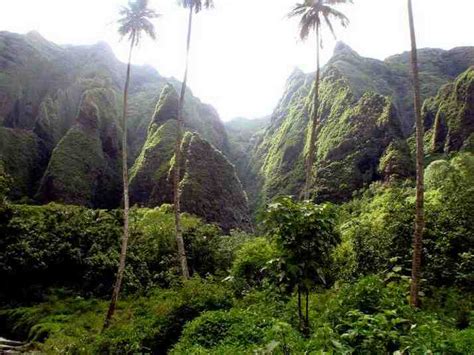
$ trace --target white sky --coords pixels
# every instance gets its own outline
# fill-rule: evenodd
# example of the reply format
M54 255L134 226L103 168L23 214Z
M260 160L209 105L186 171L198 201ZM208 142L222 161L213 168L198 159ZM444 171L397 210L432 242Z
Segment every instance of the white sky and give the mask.
M215 106L225 121L238 116L252 118L267 115L272 111L282 93L286 79L296 66L307 72L315 70L315 46L312 37L305 44L297 40L296 22L287 20L286 15L291 7L298 0L215 0L216 5L213 10L204 12L195 17L189 84L194 93L204 101ZM62 44L90 44L101 40L109 42L119 58L125 61L128 47L125 43L119 41L114 21L121 5L126 4L127 0L0 0L0 30L24 33L35 29L49 40ZM381 59L409 49L409 39L407 29L406 0L354 0L354 5L340 7L352 21L347 30L337 29L338 39L343 40L362 55ZM474 0L413 0L417 25L419 47L435 47L448 49L463 45L474 45ZM176 0L150 0L151 6L163 16L155 22L158 35L158 42L144 41L135 54L134 63L139 64L147 63L156 67L162 75L182 78L187 12L177 6ZM327 61L332 53L335 41L326 33L323 62Z

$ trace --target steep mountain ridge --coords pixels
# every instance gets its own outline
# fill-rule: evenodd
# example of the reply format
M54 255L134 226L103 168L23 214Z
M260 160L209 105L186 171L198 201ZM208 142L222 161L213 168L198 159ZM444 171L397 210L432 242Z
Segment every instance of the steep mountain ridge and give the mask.
M38 202L58 201L63 203L84 205L95 208L114 208L119 206L121 201L121 115L126 65L118 60L109 46L103 42L92 45L74 46L70 45L60 46L46 40L37 31L23 35L0 31L0 137L4 137L0 143L0 157L7 171L15 179L15 186L10 196L14 198L28 198ZM181 84L174 79L163 78L155 69L148 66L132 66L129 100L128 132L129 166L136 165L146 142L150 137L150 121L153 117L153 111L164 87L179 88ZM186 130L200 135L202 142L208 142L218 149L208 150L218 155L229 154L229 144L225 128L215 109L199 100L188 89L184 111ZM237 228L241 222L248 228L248 215L246 198L238 179L232 185L240 199L227 201L224 209L241 211L242 217L229 224L227 216L225 221L215 220L199 211L202 217L226 227ZM160 202L170 202L171 187L168 183L165 190L159 190ZM232 175L234 167L229 165L230 172L222 170L224 176ZM166 122L173 118L166 116L161 121ZM215 194L223 193L215 189ZM173 157L167 156L168 161Z
M248 168L252 154L252 151L257 141L259 141L270 121L270 116L254 119L250 119L239 117L226 122L225 123L225 127L228 134L229 140L230 153L229 158L235 166L238 175L246 192L251 195L255 195L258 192L254 190L259 186L255 182L255 176L251 174Z
M429 145L425 148L428 152L436 154L453 152L461 150L474 150L474 67L470 67L467 71L460 75L455 82L443 86L439 91L438 95L426 101L423 110L424 120L427 131L425 140Z
M251 228L247 199L234 167L227 159L223 153L215 148L197 133L192 133L189 125L193 122L188 119L185 123L185 130L189 130L184 136L181 148L182 160L180 186L183 210L201 216L208 222L217 221L224 231L228 231L239 227L247 230ZM177 135L177 110L179 97L173 86L169 85L163 89L148 129L147 139L140 154L131 170L130 189L131 202L145 206L154 206L173 202L172 188L173 182L175 144Z
M382 95L391 97L400 114L403 132L406 137L413 131L414 123L414 117L412 101L413 94L411 82L410 65L410 53L408 52L392 56L383 61L363 57L346 45L340 41L335 48L333 56L325 68L337 68L342 75L347 79L355 95L359 97L369 90ZM436 95L440 87L452 81L474 63L474 47L459 47L449 50L435 49L429 48L419 49L419 66L422 95L423 100Z
M413 110L408 53L393 56L383 61L362 57L344 43L338 43L333 56L322 71L319 114L321 122L317 143L317 159L314 169L316 173L313 194L319 200L343 201L349 198L353 192L376 180L390 180L412 176L414 167L407 139L413 131ZM307 136L309 125L309 114L312 109L311 95L314 79L314 73L306 74L296 68L288 80L285 91L271 117L270 123L263 132L252 137L253 144L248 164L244 167L239 166L241 176L248 176L251 184L246 187L252 207L255 211L266 201L280 194L299 195L303 186ZM441 86L448 84L474 64L474 47L461 47L447 51L436 49L420 49L420 71L423 84L423 98L427 99L436 95ZM472 100L466 97L453 105L457 107ZM470 116L464 120L473 122Z
M116 207L121 201L120 182L121 124L120 120L125 64L116 59L110 47L104 43L88 46L60 46L47 41L37 33L21 35L0 31L0 158L16 183L10 195L17 199L28 197L42 202L57 201L100 207ZM270 117L254 121L239 119L224 124L213 107L202 103L188 90L184 112L187 144L182 146L183 163L195 173L182 177L182 191L188 193L189 209L211 222L215 217L224 230L248 225L248 209L244 189L249 197L250 209L254 212L269 199L282 194L299 195L304 181L304 170L314 74L295 70L290 77L280 101ZM343 43L339 43L327 65L323 68L320 97L320 124L313 196L318 200L345 201L355 191L377 180L391 181L412 176L414 167L411 152L413 121L409 53L392 56L383 61L363 57ZM173 164L178 80L162 78L154 68L133 66L129 110L129 159L132 203L153 206L172 201L170 174ZM472 147L472 69L468 69L474 62L474 47L459 47L451 50L423 49L419 51L425 119L427 149L435 155Z

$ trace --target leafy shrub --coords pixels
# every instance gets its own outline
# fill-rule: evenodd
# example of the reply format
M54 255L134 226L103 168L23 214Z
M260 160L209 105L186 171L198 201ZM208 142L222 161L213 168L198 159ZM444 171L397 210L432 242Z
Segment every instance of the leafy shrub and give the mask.
M12 182L11 178L5 171L3 162L0 159L0 206L4 203L11 186Z
M157 290L148 298L142 298L127 311L133 313L132 318L118 322L99 338L96 345L99 351L107 351L113 353L126 347L133 346L133 352L139 349L155 352L163 352L170 348L179 339L184 325L206 310L230 309L232 300L231 293L226 288L219 284L197 278L187 281L180 287L170 290Z
M354 260L348 271L347 267L347 259L339 257L338 261L343 264L337 267L343 272L338 278L350 279L369 274L381 272L390 267L391 258L397 258L406 270L410 267L411 256L412 231L414 212L414 190L410 187L405 185L388 187L374 183L361 197L343 206L341 213L347 215L346 219L341 222L340 228L344 242L339 247L337 253L351 255L350 247L355 253L350 257Z
M464 153L456 156L447 163L449 168L448 172L439 162L434 162L427 168L427 172L429 192L427 198L429 205L427 213L427 228L425 242L425 270L424 277L429 280L431 285L441 286L454 284L467 290L474 291L473 265L474 243L474 207L474 155L470 153ZM436 176L436 179L430 179L430 176Z
M42 300L50 287L63 287L72 289L78 294L85 296L109 296L117 268L119 247L122 230L122 220L121 211L92 210L82 207L52 204L43 206L6 205L0 209L0 278L9 284L9 288L0 290L0 300ZM168 287L179 278L179 265L175 246L173 214L168 205L155 209L133 209L131 215L131 234L124 281L123 285L125 293L142 292L154 286ZM219 258L218 249L214 248L220 238L218 227L203 223L200 219L183 213L183 230L191 269L196 274L203 276L220 272L220 265L215 261Z
M166 351L178 340L185 324L207 310L230 309L232 300L231 294L221 283L195 278L174 289L157 289L146 297L125 299L119 302L116 316L110 328L101 333L107 302L94 299L86 300L79 298L55 299L54 297L48 302L34 306L5 310L0 313L0 332L13 338L37 342L38 350L50 353L66 352L91 353L132 353L146 351L157 353Z
M427 180L427 190L425 196L425 206L426 226L424 235L423 266L423 276L429 285L442 286L456 285L467 290L474 290L472 271L474 248L474 209L474 156L470 153L464 153L456 156L449 161L436 161L430 164L426 170ZM412 235L413 237L415 190L408 184L387 186L376 183L354 200L346 204L340 209L341 219L339 226L343 241L334 254L336 278L347 280L352 280L364 275L382 272L392 267L390 259L397 258L399 264L408 276L411 265Z
M215 260L214 260L216 269L218 270L217 273L221 272L225 275L227 275L231 268L233 263L236 256L237 251L242 247L242 245L255 239L255 236L242 231L236 230L232 230L228 236L221 236L220 238L214 239L214 242L212 248L215 254Z
M263 286L265 277L269 275L268 263L273 259L277 257L278 253L274 244L264 237L259 237L244 244L237 250L234 262L231 270L231 274L234 278L236 288L241 292L251 290L249 289Z
M273 326L273 320L259 317L257 313L236 309L229 311L221 311L207 312L188 324L185 328L182 337L173 352L179 354L191 352L193 348L208 350L218 347L231 345L235 349L246 349L251 345L257 345L262 344L266 331Z
M9 299L41 299L47 286L70 286L86 294L90 292L100 294L104 294L110 290L118 258L118 249L121 232L121 218L118 212L96 211L80 207L51 204L43 207L33 206L9 205L2 213L0 220L0 278L11 286L0 291L0 298L8 294ZM139 266L132 262L128 266L129 272ZM126 287L135 287L127 281Z
M460 331L453 327L452 319L440 317L438 313L442 306L433 304L431 310L423 311L413 309L408 303L408 283L404 281L388 282L377 276L369 276L361 279L353 285L347 285L342 288L333 299L326 303L322 313L313 327L316 335L320 328L328 325L336 332L335 339L345 347L351 349L356 353L366 353L370 354L391 353L398 351L408 351L412 353L456 353L456 339L464 337L464 330ZM462 340L461 348L468 345L470 341Z
M298 314L302 330L307 336L309 331L309 292L317 285L327 285L331 258L334 249L341 240L335 225L336 219L335 209L331 204L316 205L309 201L297 202L290 197L282 196L269 205L265 217L264 222L268 232L277 245L280 256L278 262L279 282L289 293L296 289L298 297ZM303 295L307 304L303 307Z

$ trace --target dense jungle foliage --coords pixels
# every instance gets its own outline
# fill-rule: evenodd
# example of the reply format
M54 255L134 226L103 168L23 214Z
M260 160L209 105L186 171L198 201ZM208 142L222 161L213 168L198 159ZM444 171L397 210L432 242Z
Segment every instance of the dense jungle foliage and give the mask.
M474 347L474 211L474 156L470 153L461 153L432 162L426 169L426 232L423 263L422 308L418 310L408 306L409 277L414 201L413 183L408 181L390 184L375 183L354 195L351 201L341 205L317 205L297 202L288 196L275 200L262 215L259 229L252 234L235 231L225 236L218 227L187 214L183 215L184 236L193 279L181 281L175 249L172 208L167 205L155 209L135 208L131 214L131 242L124 282L124 293L111 328L101 332L118 256L122 214L120 210L98 210L55 204L37 206L13 204L1 197L0 230L0 280L9 286L1 288L0 335L29 342L29 349L50 353L140 353L205 354L394 353L430 353L469 354ZM0 180L0 191L5 194L12 181L2 172ZM305 242L305 233L318 236Z
M0 30L0 355L9 350L43 354L436 354L474 354L474 47L416 50L412 2L408 0L412 50L383 60L366 58L339 41L330 60L321 68L319 57L328 34L348 25L349 19L335 7L353 0L307 0L297 3L287 16L299 18L301 41L315 31L316 74L293 71L272 114L258 119L237 118L224 124L215 108L198 100L187 87L189 62L187 58L182 82L162 76L152 67L132 65L141 37L157 37L152 20L160 17L148 0L132 0L119 12L118 31L130 45L128 65L119 61L109 45L56 45L35 32L20 35ZM176 3L189 11L187 49L188 59L194 16L213 7L213 0L181 0Z

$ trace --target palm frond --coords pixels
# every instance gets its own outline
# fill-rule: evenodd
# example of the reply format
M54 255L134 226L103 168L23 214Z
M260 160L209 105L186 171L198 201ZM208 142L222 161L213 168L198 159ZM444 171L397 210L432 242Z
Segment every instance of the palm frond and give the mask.
M333 26L327 14L323 14L324 19L330 31L334 38L335 39L337 39Z
M341 26L346 27L348 26L350 21L349 20L346 15L345 15L341 12L333 8L328 6L324 6L322 10L323 15L328 17L329 18L333 18L340 21Z
M331 21L333 18L340 21L341 25L346 28L350 20L341 12L335 9L331 5L348 3L352 3L352 0L304 0L304 2L296 4L287 15L290 19L294 17L300 18L299 26L300 34L300 39L305 40L311 31L321 26L321 19L323 18L330 31L335 38L335 33L333 25Z
M144 33L154 40L156 37L154 26L151 20L160 16L162 16L148 7L148 0L136 0L130 1L127 7L122 7L119 13L121 16L118 21L119 26L118 31L122 37L127 37L130 41L134 39L134 45L138 45L142 38L143 33Z
M178 0L178 4L183 7L188 9L191 8L193 9L195 13L198 13L204 9L209 9L214 7L214 1L212 0Z

